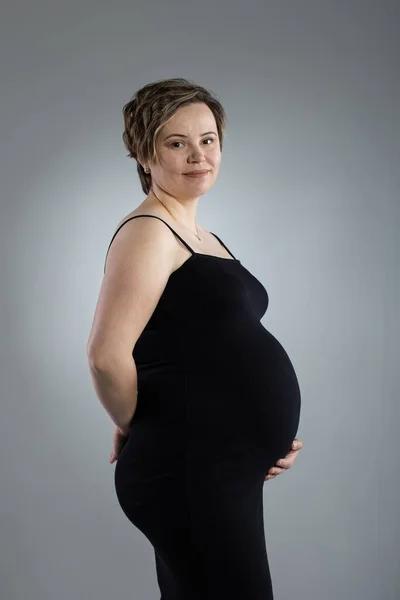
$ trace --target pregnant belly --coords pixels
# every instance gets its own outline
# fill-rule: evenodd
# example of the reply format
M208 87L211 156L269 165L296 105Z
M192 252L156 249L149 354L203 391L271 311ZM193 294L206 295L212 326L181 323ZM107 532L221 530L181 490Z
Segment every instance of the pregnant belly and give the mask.
M201 365L203 371L191 374L187 382L187 416L194 448L210 447L217 448L222 452L231 450L239 453L251 450L262 458L274 456L278 458L286 455L297 432L300 418L301 396L299 384L292 362L280 342L260 324L250 333L247 329L245 337L232 336L230 343L220 347L214 343L207 357L198 356L194 364Z
M140 377L137 409L132 424L133 445L128 454L136 457L137 469L148 469L148 460L152 461L156 473L165 472L164 465L177 466L179 456L195 471L220 459L236 465L242 460L247 464L258 464L262 469L287 454L298 429L301 400L299 384L291 360L278 340L259 323L239 331L231 329L221 332L211 331L188 338L185 348L186 352L174 365L170 360L167 366L157 366Z

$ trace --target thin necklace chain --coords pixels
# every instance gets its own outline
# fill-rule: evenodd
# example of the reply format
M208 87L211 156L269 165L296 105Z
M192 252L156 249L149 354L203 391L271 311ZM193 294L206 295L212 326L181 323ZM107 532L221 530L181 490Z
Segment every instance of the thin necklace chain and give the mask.
M181 225L182 225L170 212L168 209L156 195L154 192L154 190L151 190L153 194L156 198L164 207L174 220L180 224ZM201 237L198 234L197 225L195 224L196 229L196 233L194 233L188 228L184 225L183 226L194 235L200 240L198 241L202 241Z

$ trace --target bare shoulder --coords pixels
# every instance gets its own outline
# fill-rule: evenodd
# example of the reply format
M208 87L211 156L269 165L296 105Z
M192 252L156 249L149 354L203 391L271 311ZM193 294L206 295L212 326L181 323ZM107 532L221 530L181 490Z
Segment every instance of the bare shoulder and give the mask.
M148 212L138 207L127 215L123 217L117 225L115 229L115 231L123 224L131 219L136 216L143 215L150 215L155 213Z
M135 269L138 263L147 263L153 257L171 273L175 269L179 250L175 237L159 218L131 218L140 215L152 215L151 212L136 209L120 220L113 232L106 257L105 270L112 271L124 265L124 268Z

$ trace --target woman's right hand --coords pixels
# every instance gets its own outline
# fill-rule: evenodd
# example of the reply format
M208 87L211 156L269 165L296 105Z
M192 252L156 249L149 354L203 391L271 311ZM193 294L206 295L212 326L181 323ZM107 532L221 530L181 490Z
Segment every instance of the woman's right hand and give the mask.
M123 434L118 427L115 427L113 434L113 449L110 455L109 462L111 464L117 460L120 453L128 438L130 434Z

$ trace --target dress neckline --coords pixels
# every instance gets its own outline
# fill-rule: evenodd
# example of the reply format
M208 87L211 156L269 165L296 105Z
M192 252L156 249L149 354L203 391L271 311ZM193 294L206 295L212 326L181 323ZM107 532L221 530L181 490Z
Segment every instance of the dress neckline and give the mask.
M240 262L238 259L234 258L226 257L222 257L214 255L196 252L193 252L194 255L202 256L219 259L226 260L230 260L234 262Z
M202 253L196 252L193 251L189 258L184 261L180 266L171 273L170 277L171 277L176 273L180 271L181 271L181 269L195 257L202 257L233 262L231 263L236 263L241 264L239 259L226 257L222 257L209 254Z

